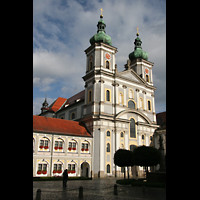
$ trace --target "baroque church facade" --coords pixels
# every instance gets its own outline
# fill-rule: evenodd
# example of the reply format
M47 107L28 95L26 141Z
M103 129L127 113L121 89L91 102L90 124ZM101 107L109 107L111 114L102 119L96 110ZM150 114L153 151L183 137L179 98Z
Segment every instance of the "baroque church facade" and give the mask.
M148 53L142 50L142 43L137 30L136 38L134 44L134 51L129 54L129 59L125 65L125 70L118 73L115 57L118 49L112 45L111 37L105 33L106 24L103 20L103 16L101 13L100 19L97 25L97 32L90 40L90 46L85 50L86 60L86 74L82 77L85 83L85 89L79 93L68 99L60 97L48 107L46 99L41 109L43 111L38 115L59 119L76 121L84 125L85 128L92 137L90 144L90 151L89 174L93 177L120 176L123 171L120 167L114 165L114 154L120 148L128 149L133 151L138 146L144 145L148 146L152 144L152 139L154 132L159 126L156 122L155 103L155 97L154 93L156 89L153 84L153 76L152 72L154 63L148 61ZM143 167L133 167L131 170L132 175L142 176L143 172ZM81 168L80 164L76 166Z

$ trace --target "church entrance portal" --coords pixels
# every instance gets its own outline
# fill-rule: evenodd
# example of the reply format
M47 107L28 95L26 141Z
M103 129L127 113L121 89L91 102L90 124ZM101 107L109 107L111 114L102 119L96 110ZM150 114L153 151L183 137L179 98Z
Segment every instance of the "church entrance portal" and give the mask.
M89 177L89 164L87 162L83 162L81 165L81 176L84 177Z

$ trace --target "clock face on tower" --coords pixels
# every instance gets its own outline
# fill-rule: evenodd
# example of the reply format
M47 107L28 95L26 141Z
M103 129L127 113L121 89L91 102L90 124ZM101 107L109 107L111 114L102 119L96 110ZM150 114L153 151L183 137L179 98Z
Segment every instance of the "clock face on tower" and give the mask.
M109 53L105 53L105 56L107 60L110 60L111 56Z
M146 67L145 69L145 73L148 74L149 72L149 71Z

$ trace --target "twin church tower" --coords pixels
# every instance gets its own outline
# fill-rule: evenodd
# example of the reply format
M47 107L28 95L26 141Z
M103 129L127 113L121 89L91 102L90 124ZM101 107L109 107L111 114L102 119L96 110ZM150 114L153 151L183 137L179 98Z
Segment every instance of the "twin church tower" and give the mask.
M114 175L118 176L122 169L114 164L114 153L120 148L128 149L133 151L137 146L144 145L148 146L152 144L152 137L155 130L159 127L156 122L155 103L155 97L154 92L157 88L153 86L153 77L152 73L153 63L148 60L148 53L142 50L142 42L139 36L138 29L136 35L134 51L129 54L129 59L125 65L125 70L119 73L117 67L115 60L115 56L117 52L117 48L112 45L112 41L110 36L105 33L106 25L101 14L97 26L97 32L94 36L90 38L90 46L85 50L86 58L86 74L82 77L85 83L85 90L79 93L82 95L71 107L67 101L61 109L56 112L56 117L71 120L75 120L84 123L93 138L92 166L91 168L92 176L97 177L104 177L110 175ZM143 173L143 167L132 167L132 175L139 175Z

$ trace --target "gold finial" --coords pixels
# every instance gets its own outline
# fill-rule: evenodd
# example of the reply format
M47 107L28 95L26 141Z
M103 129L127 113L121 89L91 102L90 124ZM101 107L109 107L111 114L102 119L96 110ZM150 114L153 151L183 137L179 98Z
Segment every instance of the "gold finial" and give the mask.
M137 28L137 35L139 35L138 29L139 29L137 26L136 30Z
M101 7L100 11L101 9L101 15L99 15L103 17L102 13L103 9Z

